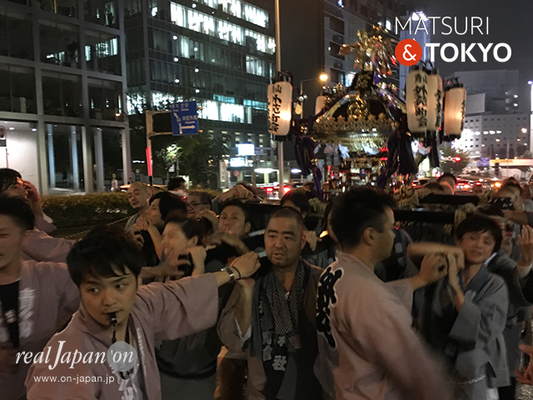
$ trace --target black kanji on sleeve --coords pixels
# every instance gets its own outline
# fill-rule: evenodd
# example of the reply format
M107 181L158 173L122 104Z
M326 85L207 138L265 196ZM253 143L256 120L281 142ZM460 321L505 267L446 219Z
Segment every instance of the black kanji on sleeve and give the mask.
M317 318L316 322L317 326L317 331L324 336L328 344L332 349L336 349L336 343L331 331L330 318L330 307L337 302L337 299L335 291L335 284L343 276L343 269L338 269L333 274L331 266L324 271L319 280L318 288L317 311Z

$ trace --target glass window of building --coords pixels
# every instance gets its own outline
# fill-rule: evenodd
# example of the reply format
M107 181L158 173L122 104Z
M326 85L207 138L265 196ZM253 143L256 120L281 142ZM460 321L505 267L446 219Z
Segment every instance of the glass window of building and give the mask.
M145 83L145 76L144 59L139 59L137 60L132 60L128 61L126 66L127 68L127 72L128 86L130 87L139 85Z
M223 12L265 28L268 26L269 17L266 11L245 2L238 0L193 0L195 1L208 6L219 10Z
M29 13L22 13L9 9L4 9L0 7L0 55L3 56L33 60L33 45L32 24Z
M84 17L85 21L107 26L119 29L118 12L118 5L116 1L102 0L84 0Z
M199 117L203 119L214 120L218 120L220 119L219 115L219 111L218 102L214 101L213 101L208 100L204 101L202 106L202 110L199 110Z
M269 18L267 12L257 7L245 3L244 10L244 14L243 16L245 20L259 26L265 28L268 26Z
M39 20L40 46L40 56L42 62L74 68L80 68L80 55L79 30L77 26L61 22L57 23L53 21Z
M43 104L44 108L45 115L53 115L73 117L82 117L82 102L81 97L82 93L81 76L69 74L59 73L52 71L43 70L42 75Z
M78 17L78 0L37 0L39 4L41 9L47 11L69 17L74 18Z
M109 33L100 31L90 30L86 30L86 35L85 58L87 66L87 69L95 71L108 73L116 75L121 75L121 61L119 51L119 38Z
M182 36L180 37L176 37L175 54L186 58L195 59L201 61L205 61L204 43L199 42L194 40L187 37Z
M122 134L119 129L109 128L102 128L102 141L104 173L104 178L106 190L111 190L111 185L112 175L115 174L116 178L119 182L123 180L122 138Z
M210 15L188 8L176 3L171 3L171 21L178 26L182 27L230 42L242 45L253 46L255 50L270 54L274 54L275 50L275 43L274 38L249 30L244 30L240 26L221 19L215 18ZM245 38L247 37L253 38L255 42Z
M88 78L88 84L90 117L96 119L113 120L111 121L122 120L122 84L119 82L92 78Z
M151 44L151 48L157 51L161 51L167 53L171 53L171 38L168 32L156 29L148 28L149 41Z
M48 185L51 190L58 189L80 190L83 186L83 168L82 151L81 128L78 126L74 126L58 124L46 124L46 143L48 167Z
M125 0L124 11L125 9L125 16L129 16L142 13L142 0Z
M178 66L171 63L168 63L156 60L150 60L150 64L151 80L155 82L169 83L171 82L180 83L175 81L179 78L178 70Z
M256 57L246 55L246 72L252 74L260 76L266 77L268 73L266 66L267 62L261 60Z
M0 64L0 82L4 82L0 87L0 111L16 112L21 113L37 113L34 68L12 65Z
M142 112L146 105L146 98L143 89L129 87L128 86L127 105L127 109L128 115L130 115Z

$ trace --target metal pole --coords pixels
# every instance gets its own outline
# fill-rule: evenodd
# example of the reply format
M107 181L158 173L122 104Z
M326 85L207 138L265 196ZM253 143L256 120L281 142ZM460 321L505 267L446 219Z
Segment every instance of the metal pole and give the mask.
M147 167L147 171L149 179L149 185L152 186L153 184L153 169L151 147L151 142L149 134L153 131L153 125L152 112L148 109L145 114L146 124L146 149Z
M281 71L281 52L280 29L280 0L275 0L275 22L276 26L275 29L276 51L276 67L277 71ZM283 141L278 141L278 155L279 173L279 177L280 193L283 193L282 189L283 185L284 177L284 169L283 146Z
M303 99L303 81L300 81L300 95ZM303 118L304 110L303 112L304 101L302 101L301 108L300 118L303 119Z
M507 138L507 172L506 177L509 178L509 144L510 146L509 142L509 138Z
M276 65L277 71L281 71L281 55L280 32L280 0L276 0L275 3L275 19L276 27L275 31L276 49Z
M530 86L530 129L529 148L529 152L533 151L533 81L527 81Z

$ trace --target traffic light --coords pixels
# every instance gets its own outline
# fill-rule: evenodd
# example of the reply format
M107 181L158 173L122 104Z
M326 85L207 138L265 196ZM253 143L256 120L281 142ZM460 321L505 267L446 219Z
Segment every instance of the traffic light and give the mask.
M460 157L456 157L458 156L454 157L454 162L459 162L463 159Z
M146 131L148 136L152 136L160 134L172 134L172 129L171 112L164 112L152 111L148 110L146 113Z
M171 112L165 112L163 113L158 113L153 115L153 132L156 133L165 133L172 132Z
M494 166L495 176L500 177L500 163L495 163Z

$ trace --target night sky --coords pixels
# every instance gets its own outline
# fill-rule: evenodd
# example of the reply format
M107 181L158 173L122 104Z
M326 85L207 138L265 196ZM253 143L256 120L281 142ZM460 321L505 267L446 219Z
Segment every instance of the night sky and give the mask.
M437 66L441 71L441 75L446 76L454 71L463 70L518 69L521 81L533 80L533 0L504 0L500 1L492 0L403 0L402 2L410 6L415 10L417 6L421 6L428 16L451 17L458 17L460 31L464 29L465 17L478 16L484 19L489 16L489 35L469 35L459 36L454 33L448 36L438 35L433 36L430 41L443 44L448 42L469 44L479 42L483 44L504 42L510 45L513 51L512 59L505 63L494 62L491 49L488 63L482 63L482 52L476 47L471 53L477 60L477 64L470 61L463 63L443 63L437 55ZM440 23L439 26L441 30L448 31ZM500 56L505 55L502 50Z

